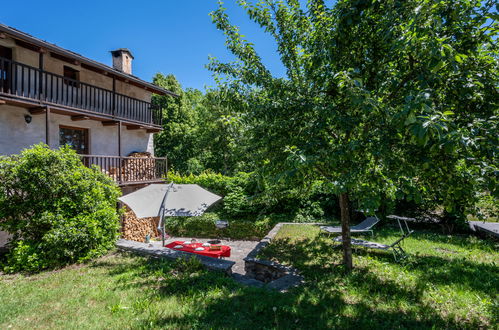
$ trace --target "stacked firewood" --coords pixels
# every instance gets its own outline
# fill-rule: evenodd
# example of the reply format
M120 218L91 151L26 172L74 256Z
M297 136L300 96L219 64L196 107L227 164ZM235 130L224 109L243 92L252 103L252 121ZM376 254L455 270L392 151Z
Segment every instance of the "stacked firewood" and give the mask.
M117 168L116 167L112 167L108 170L104 168L101 168L101 171L105 174L112 178L113 180L117 181L118 179L118 172L119 172Z
M104 169L102 169L103 171L104 172L110 176L113 180L117 181L118 179L118 174L119 170L115 167L111 167L108 172Z
M144 181L148 180L155 179L156 175L155 170L155 160L149 152L135 152L128 155L129 158L124 161L122 171L124 179L128 181ZM137 158L137 160L131 159L130 158Z
M157 238L161 235L157 229L159 221L159 217L143 218L137 218L134 212L125 206L125 214L123 215L122 228L122 238L124 239L142 242L145 242L146 238L146 235L148 235L152 238Z
M132 152L126 157L139 158L150 158L152 157L150 152Z

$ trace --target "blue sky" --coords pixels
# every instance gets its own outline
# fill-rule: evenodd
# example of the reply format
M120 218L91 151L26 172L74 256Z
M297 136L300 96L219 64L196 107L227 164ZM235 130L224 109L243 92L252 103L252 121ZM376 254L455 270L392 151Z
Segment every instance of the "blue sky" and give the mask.
M24 1L20 2L14 1L4 1L1 6L0 15L0 22L108 65L112 65L109 51L118 48L130 48L135 58L133 65L133 74L147 81L151 81L154 74L158 72L175 75L184 88L189 87L201 89L215 85L210 73L204 66L208 63L208 55L214 56L222 60L234 59L224 46L225 39L222 32L216 29L208 14L217 8L217 0L184 0L122 1L91 0L81 1ZM243 10L236 5L234 0L226 0L225 5L232 20L255 46L265 63L275 75L282 76L284 71L277 55L275 42L254 23L249 20Z

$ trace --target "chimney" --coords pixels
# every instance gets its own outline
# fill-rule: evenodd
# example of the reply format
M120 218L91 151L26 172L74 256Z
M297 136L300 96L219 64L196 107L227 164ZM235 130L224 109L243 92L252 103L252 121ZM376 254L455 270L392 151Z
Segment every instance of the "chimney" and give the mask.
M134 58L130 51L131 50L129 50L125 48L121 48L110 52L112 53L113 61L113 68L124 73L132 75L132 61Z

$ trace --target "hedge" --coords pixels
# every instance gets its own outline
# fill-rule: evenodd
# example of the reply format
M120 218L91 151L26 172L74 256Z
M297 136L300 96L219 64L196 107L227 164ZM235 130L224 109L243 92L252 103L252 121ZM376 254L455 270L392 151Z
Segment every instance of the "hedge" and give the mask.
M39 144L23 151L18 155L0 157L0 229L11 233L13 237L4 270L8 272L23 271L36 271L88 260L101 255L113 246L119 230L119 216L116 206L120 191L114 182L97 168L86 168L77 153L67 146L54 151L43 144Z

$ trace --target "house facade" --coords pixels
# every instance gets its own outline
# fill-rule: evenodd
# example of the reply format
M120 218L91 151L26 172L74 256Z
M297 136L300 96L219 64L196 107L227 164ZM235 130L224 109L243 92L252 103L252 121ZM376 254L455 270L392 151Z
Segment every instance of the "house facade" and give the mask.
M15 154L37 143L44 142L52 148L57 148L63 145L70 145L80 154L85 165L97 165L123 188L161 181L165 178L167 170L167 159L154 157L153 135L162 129L162 110L150 103L153 94L177 96L172 93L132 75L133 54L127 49L119 49L109 52L113 62L112 68L0 23L0 155Z

